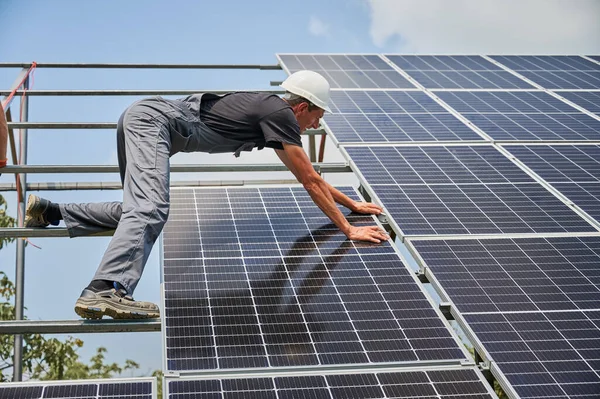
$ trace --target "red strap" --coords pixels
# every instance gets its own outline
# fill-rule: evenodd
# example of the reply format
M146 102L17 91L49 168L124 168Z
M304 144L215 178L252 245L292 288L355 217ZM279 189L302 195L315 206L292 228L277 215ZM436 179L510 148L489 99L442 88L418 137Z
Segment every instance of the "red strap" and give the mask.
M9 104L17 90L21 87L30 74L31 74L38 64L34 61L29 69L27 73L19 84L9 95L6 100L2 105L5 110L7 108L5 107Z

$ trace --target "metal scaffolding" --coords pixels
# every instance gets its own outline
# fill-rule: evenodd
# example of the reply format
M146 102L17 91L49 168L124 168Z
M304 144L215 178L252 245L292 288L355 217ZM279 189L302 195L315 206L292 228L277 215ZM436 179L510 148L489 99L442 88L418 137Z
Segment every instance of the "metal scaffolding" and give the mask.
M36 229L24 228L25 203L27 190L117 190L122 188L121 182L61 182L27 183L27 175L31 173L118 173L118 166L94 165L27 165L27 129L116 129L116 122L28 122L29 96L116 96L139 95L185 95L208 91L219 94L227 93L233 90L30 90L30 73L36 68L161 69L235 69L281 70L280 65L237 64L127 64L103 63L0 63L0 68L22 68L10 89L0 90L3 108L7 119L12 163L1 170L5 174L15 174L15 183L0 184L0 191L17 191L18 215L18 228L0 228L0 237L7 238L42 237L69 237L65 228ZM160 321L80 320L50 321L38 321L24 320L25 240L19 239L16 246L15 283L15 321L0 322L0 334L15 334L13 381L22 381L23 345L23 334L30 333L52 334L57 333L124 332L160 331ZM171 165L171 172L263 172L288 171L283 164L237 164L233 165ZM313 130L305 133L309 136L309 156L318 173L335 173L351 171L347 164L323 164L325 131ZM235 186L267 183L288 184L296 181L267 179L263 180L240 180L172 182L170 186ZM15 95L21 96L20 121L13 121L10 105ZM317 134L321 136L320 152L317 158L315 138ZM267 93L282 94L282 90L252 90ZM15 141L15 130L19 131L19 143ZM281 83L272 80L271 85Z

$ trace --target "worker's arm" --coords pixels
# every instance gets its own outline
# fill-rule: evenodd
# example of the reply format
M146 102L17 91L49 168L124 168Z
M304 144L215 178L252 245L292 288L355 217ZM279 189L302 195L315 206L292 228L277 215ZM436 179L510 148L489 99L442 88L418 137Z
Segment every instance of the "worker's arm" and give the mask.
M8 128L7 123L2 105L0 104L0 168L6 167L7 159L7 150L8 132Z
M351 225L337 207L328 185L314 169L304 150L301 147L284 143L284 149L276 151L281 160L290 170L304 187L315 203L349 239L356 240L369 241L378 243L390 237L377 226L356 227Z
M329 184L328 182L324 181L335 202L346 207L354 212L366 214L379 214L383 211L381 207L375 204L366 202L356 201L353 200ZM298 174L293 170L294 166L288 159L285 151L276 149L277 154L282 161L295 176Z

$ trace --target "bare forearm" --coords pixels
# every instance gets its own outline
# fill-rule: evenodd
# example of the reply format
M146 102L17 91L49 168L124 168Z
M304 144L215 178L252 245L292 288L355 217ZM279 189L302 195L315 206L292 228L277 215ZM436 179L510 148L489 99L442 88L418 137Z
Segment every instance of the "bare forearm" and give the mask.
M8 128L4 111L0 103L0 168L6 165L7 154Z
M329 188L332 187L322 179L318 178L308 184L305 184L305 188L315 203L331 220L341 231L347 234L351 226L335 204L335 200Z
M351 210L355 210L355 201L350 198L338 190L330 184L327 182L324 183L327 184L329 191L330 192L332 196L334 201L339 204L342 205Z

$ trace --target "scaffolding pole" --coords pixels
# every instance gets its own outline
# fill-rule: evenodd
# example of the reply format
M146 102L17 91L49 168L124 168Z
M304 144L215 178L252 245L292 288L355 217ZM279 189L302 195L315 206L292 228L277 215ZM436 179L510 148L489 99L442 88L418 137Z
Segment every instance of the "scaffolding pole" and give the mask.
M15 320L24 320L24 283L25 279L24 275L25 251L25 240L17 240L16 246L15 299ZM14 340L13 381L22 381L23 354L23 335L15 335ZM20 177L21 194L18 205L19 212L18 219L18 226L23 228L24 224L27 175L24 172ZM19 136L19 164L24 166L27 162L27 128L21 128ZM21 121L28 121L28 108L29 102L28 97L24 96L21 100ZM29 89L29 75L22 84L25 89Z

